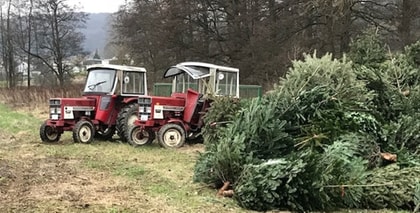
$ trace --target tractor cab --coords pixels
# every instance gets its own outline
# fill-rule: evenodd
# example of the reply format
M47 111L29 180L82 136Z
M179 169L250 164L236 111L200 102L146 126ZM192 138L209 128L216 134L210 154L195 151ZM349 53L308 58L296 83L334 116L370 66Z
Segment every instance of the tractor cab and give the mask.
M139 67L126 66L105 64L98 64L87 67L88 74L83 92L85 96L98 95L120 95L124 96L141 95L147 95L147 87L146 72L145 68Z
M186 93L188 89L192 89L203 95L229 96L239 98L239 69L235 68L199 62L184 62L171 67L167 69L164 75L164 78L173 78L172 87L172 93Z
M235 68L200 62L184 62L171 67L166 70L163 77L166 78L173 78L172 89L172 93L170 97L155 96L143 96L139 97L139 111L138 119L134 122L134 126L127 131L127 136L128 142L134 146L138 146L148 144L152 142L156 136L160 145L169 148L177 148L183 146L186 140L199 138L201 135L201 130L204 124L203 117L210 105L211 97L218 96L227 96L239 98L239 69Z

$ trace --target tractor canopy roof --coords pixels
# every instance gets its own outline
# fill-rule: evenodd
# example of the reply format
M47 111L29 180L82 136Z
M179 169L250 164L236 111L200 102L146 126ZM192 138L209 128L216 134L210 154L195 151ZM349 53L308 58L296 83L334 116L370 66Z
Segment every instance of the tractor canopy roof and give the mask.
M208 63L198 62L183 62L171 67L165 71L164 75L164 79L165 78L173 77L182 73L186 73L194 79L199 79L206 78L210 76L210 69L214 69L227 72L239 72L239 69L230 67L217 65Z
M127 71L142 72L146 72L146 69L142 67L127 66L123 65L105 64L95 64L87 67L87 70L96 69L107 69L122 70Z

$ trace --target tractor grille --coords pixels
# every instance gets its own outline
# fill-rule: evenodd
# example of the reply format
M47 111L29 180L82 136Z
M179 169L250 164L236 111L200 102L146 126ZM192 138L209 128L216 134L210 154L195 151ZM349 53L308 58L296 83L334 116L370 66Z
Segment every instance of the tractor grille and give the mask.
M61 100L59 99L50 99L49 103L50 109L50 119L53 120L57 120L61 119Z
M139 111L138 109L139 115L139 117L138 115L140 121L146 121L150 119L151 117L151 111L152 113L151 106L151 98L149 97L139 97L138 101L139 107Z

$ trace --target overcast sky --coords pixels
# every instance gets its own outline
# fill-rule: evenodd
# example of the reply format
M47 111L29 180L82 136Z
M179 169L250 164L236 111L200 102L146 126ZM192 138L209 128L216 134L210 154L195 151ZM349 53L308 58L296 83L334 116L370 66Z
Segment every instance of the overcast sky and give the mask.
M117 11L120 5L124 4L126 0L68 0L67 2L71 5L80 5L81 8L82 6L82 11L90 13L96 13L107 12L112 13Z

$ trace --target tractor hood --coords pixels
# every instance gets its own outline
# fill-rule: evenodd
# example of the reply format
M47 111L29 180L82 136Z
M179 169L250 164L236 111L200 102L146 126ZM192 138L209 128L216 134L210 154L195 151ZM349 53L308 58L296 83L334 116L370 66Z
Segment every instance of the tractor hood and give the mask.
M67 119L74 119L75 113L82 114L80 115L90 116L91 114L95 109L96 104L96 100L97 99L84 97L85 98L51 98L49 102L50 108L50 117L52 120Z
M61 105L65 107L72 107L75 109L94 109L94 108L96 105L96 99L92 98L88 98L86 97L84 98L61 98L51 99L50 101L51 103L51 100L61 101Z

